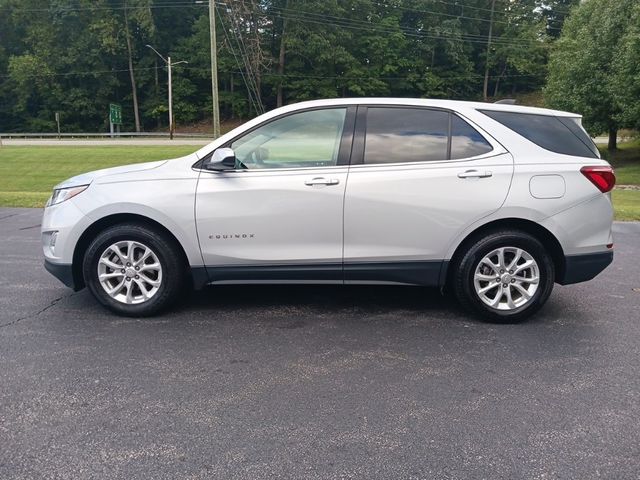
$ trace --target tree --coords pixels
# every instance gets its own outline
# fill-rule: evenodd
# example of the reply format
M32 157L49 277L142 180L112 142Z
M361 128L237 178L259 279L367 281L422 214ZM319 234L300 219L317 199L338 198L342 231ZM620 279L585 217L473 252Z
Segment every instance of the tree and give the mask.
M490 20L493 0L440 1L436 0L232 0L216 3L220 113L224 119L248 118L270 108L302 100L344 96L389 96L444 98L481 100L487 72L487 96L539 90L546 74L549 48L575 0L495 0L494 19ZM124 130L166 127L167 94L165 66L145 44L152 44L159 52L190 63L175 69L173 94L176 120L185 124L206 121L211 116L211 94L208 3L157 0L0 0L0 131L55 131L55 112L60 112L66 131L104 131L108 128L107 104L122 103ZM638 54L637 32L627 30L625 47L610 57L617 73L611 84L624 85L629 77L638 76L636 59ZM632 87L615 97L618 104L635 104ZM615 118L628 125L636 115L629 106ZM490 27L492 38L487 62L487 43Z
M549 73L545 96L549 105L556 108L582 113L585 127L593 136L607 131L609 137L608 148L615 151L618 129L637 126L640 116L636 106L640 83L640 78L637 64L638 46L637 36L640 19L640 9L636 0L589 0L579 5L565 24L561 37L555 46L549 65Z
M150 8L151 4L150 0L124 0L122 7L123 13L122 18L124 29L129 76L130 78L136 133L141 131L138 96L134 66L134 33L143 38L153 35L155 28Z
M612 87L617 103L623 107L615 119L622 125L628 128L640 129L640 82L640 3L634 1L629 13L627 28L620 38L619 45L612 58Z

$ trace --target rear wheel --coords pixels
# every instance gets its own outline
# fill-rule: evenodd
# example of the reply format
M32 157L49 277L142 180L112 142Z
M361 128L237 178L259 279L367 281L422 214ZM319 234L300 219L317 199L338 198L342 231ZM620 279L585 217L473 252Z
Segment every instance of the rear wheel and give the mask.
M162 233L145 226L133 224L123 224L110 227L100 233L90 245L85 254L83 264L83 271L85 282L92 294L102 305L119 314L127 316L147 316L155 314L170 306L177 298L185 279L185 267L178 247L173 239Z
M479 314L486 320L499 323L513 323L523 321L539 310L549 297L555 281L555 269L551 257L544 247L535 237L523 232L512 230L491 232L470 244L454 266L453 285L456 296L462 305L472 311Z

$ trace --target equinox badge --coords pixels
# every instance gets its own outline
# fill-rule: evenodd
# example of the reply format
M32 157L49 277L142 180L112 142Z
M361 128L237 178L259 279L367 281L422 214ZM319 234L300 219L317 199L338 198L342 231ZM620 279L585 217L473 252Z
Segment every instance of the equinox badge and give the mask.
M251 239L255 237L255 234L251 233L243 233L239 234L215 234L209 235L209 239L223 240L230 239Z

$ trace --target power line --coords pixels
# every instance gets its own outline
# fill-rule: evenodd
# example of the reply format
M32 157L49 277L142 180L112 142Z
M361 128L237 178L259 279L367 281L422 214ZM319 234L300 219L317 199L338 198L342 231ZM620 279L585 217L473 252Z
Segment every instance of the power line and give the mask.
M432 30L426 31L413 30L407 27L397 26L387 26L366 21L287 8L274 7L267 11L261 10L261 15L269 17L295 20L301 22L355 30L376 31L382 33L400 33L408 37L487 44L486 36L460 33L459 35L444 32L432 33ZM21 9L25 11L62 11L124 9L124 6L106 6L62 8L58 10L50 8L44 9ZM248 90L253 90L256 95L256 103L259 97L257 83L252 66L245 62L247 77L243 77ZM494 44L506 46L527 46L534 45L536 40L523 41L497 37L492 40ZM186 6L201 6L190 2L175 0L144 7L131 6L125 8L158 8ZM50 75L60 76L106 74L111 73L124 72L129 70L112 70L105 71L71 72L56 74L42 74L43 76ZM241 56L246 60L248 52L241 35L241 29L236 26L236 30L240 36L234 36ZM448 15L441 12L426 10L419 10L396 6L377 3L379 5L415 12L428 13L432 12L438 15ZM223 29L230 48L234 48L228 35L226 29ZM445 4L460 6L465 5L457 2L455 3L440 1ZM487 20L472 17L463 17L470 19L485 21ZM231 51L239 66L235 50ZM230 9L228 5L220 2L216 5L224 5ZM244 0L235 0L239 3L244 4ZM142 67L135 70L144 70ZM7 74L0 76L6 78ZM150 67L146 70L157 67Z
M298 14L306 16L319 17L322 19L327 18L331 18L335 20L346 21L357 21L343 16L339 16L296 9L272 6L266 10L262 9L262 14L266 16L274 16L273 11L282 12L293 14ZM434 15L446 16L471 20L476 20L486 22L490 22L492 20L475 17L464 16L431 10L419 9L408 7L404 7L397 5L392 5L376 2L375 5L417 13L436 14ZM509 25L513 25L513 22L493 20L493 24L498 23ZM516 19L528 18L532 18L527 15L518 14ZM485 36L479 35L466 34L467 36L485 38ZM235 0L235 3L245 4L245 0ZM358 21L369 25L374 25L369 21ZM558 27L549 27L548 25L544 28L551 29L561 29Z
M402 33L408 37L419 38L425 38L439 40L446 40L486 44L486 37L481 35L463 34L457 35L437 34L427 33L412 31L400 26L396 29L377 24L373 24L369 22L326 15L314 14L310 12L301 12L307 16L302 16L295 14L284 13L273 13L265 15L280 18L284 18L306 23L310 23L357 30L376 31L383 33ZM494 43L506 46L521 46L525 45L530 46L534 44L535 40L527 41L521 41L504 39L499 37L494 39ZM333 20L333 22L325 20L328 18Z
M166 3L153 4L145 6L137 6L133 5L123 6L86 6L80 7L72 6L68 6L40 8L17 8L16 10L24 12L39 12L62 13L82 11L128 10L143 9L175 8L192 7L203 7L203 4L196 4L192 1L173 0ZM432 10L414 8L375 2L375 5L417 13L424 13L485 22L489 22L490 20L478 17L472 17L460 14L454 14ZM458 2L454 3L441 0L435 0L440 3L465 8L469 8L482 11L490 11L490 10ZM570 13L569 11L559 11L554 9L553 12L566 15ZM494 20L494 23L511 24L510 22L502 20ZM531 18L529 15L517 14L517 18ZM224 6L228 5L223 2L216 2L217 5ZM555 27L548 26L545 28L561 30L559 27ZM298 10L299 13L307 14L312 12ZM243 0L235 0L239 3L244 3Z
M273 6L271 10L280 13L273 13L262 10L262 15L285 19L286 18L302 22L346 28L357 30L369 30L374 29L383 33L397 33L394 29L370 22L329 15L319 14L302 10L288 9ZM60 12L106 10L161 8L175 8L187 6L197 7L202 5L187 1L174 0L164 3L154 4L146 6L123 6L67 7L62 7L58 9L51 8L31 9L18 9L24 11L37 11ZM465 34L455 35L438 32L437 34L413 31L398 25L399 31L405 35L415 38L423 38L485 44L487 38L483 35ZM532 45L534 41L524 42L520 40L513 40L497 37L492 40L496 45L513 46ZM412 9L408 7L392 6L388 6L414 12L460 17L455 15L429 10ZM472 20L488 21L487 20L474 17L463 17ZM460 6L465 5L441 1L441 3ZM547 24L546 29L560 29L557 27L550 27ZM222 2L217 2L217 5L229 6ZM326 22L325 18L330 18L334 22ZM243 0L235 0L239 3L245 4Z
M261 100L261 92L258 84L259 68L259 64L257 67L251 60L248 49L245 43L243 35L243 29L241 23L240 14L236 15L235 12L231 12L231 9L229 5L229 13L235 24L236 28L236 40L240 49L246 70L250 81L254 90L257 105L260 111L264 112L264 107ZM256 49L254 44L253 51L255 55ZM258 60L259 57L255 56L254 59ZM258 44L258 49L260 48Z
M118 10L140 10L164 8L182 8L191 6L192 7L201 7L204 5L196 4L191 1L175 1L158 4L152 4L144 6L129 5L115 6L84 6L80 7L72 6L66 6L39 8L24 8L20 7L12 9L20 12L38 12L61 13L81 11L95 11Z
M346 24L360 25L369 30L373 28L385 33L397 33L393 28L363 20L352 19L344 17L301 10L279 7L272 7L269 11L262 10L263 16L278 18L287 18L303 22L349 28ZM398 29L407 36L416 37L421 37L435 39L448 39L456 41L465 41L486 44L486 35L462 34L459 36L440 33L436 35L423 32L417 32L405 27L398 25ZM494 43L512 46L519 46L533 43L533 41L526 42L497 37L499 38L494 38ZM245 0L235 0L235 3L245 4ZM326 19L330 19L334 22L327 22ZM424 9L423 12L429 12ZM437 14L440 12L432 12Z
M34 74L26 75L21 75L21 77L28 77L26 78L34 77L63 76L83 76L105 74L109 74L125 72L129 72L129 69L112 69L110 70L95 70L91 71L71 72L64 72L58 73L46 72ZM156 67L137 67L132 70L136 71L141 71L162 69L166 67L163 66ZM0 78L9 78L12 76L9 74L2 74Z
M239 69L240 69L240 74L245 84L250 103L258 115L260 114L258 104L258 100L254 98L252 87L250 86L250 82L247 78L244 71L243 71L241 63L236 55L234 46L232 44L228 34L227 29L224 24L223 16L219 15L220 20L222 24L222 29L228 45ZM217 9L217 6L213 7Z
M384 81L403 80L410 80L421 73L416 72L415 75L395 76L387 76L381 77L373 75L366 76L332 75L285 74L269 73L262 73L264 77L323 79L352 80L359 80L376 79ZM72 72L54 73L41 73L24 75L25 78L50 77L61 77L78 76L101 75L128 72L128 69L116 69L114 70L103 70ZM479 74L459 75L450 76L445 74L440 79L446 80L453 79L480 79L483 77ZM521 77L541 77L546 74L504 74L502 78ZM180 69L195 71L210 72L210 67L185 66L181 66ZM134 68L134 71L143 71L164 69L164 66L156 67L142 67ZM240 61L238 63L239 70L227 71L223 73L244 75L244 71L241 67ZM11 75L0 75L0 78L7 78Z
M448 2L444 0L434 0L439 3L448 5L457 6L464 8L482 11L488 12L488 14L491 10L490 8L486 8L474 6L469 4L467 4L461 1ZM563 10L551 9L556 13L568 14L572 11L568 10Z
M398 5L393 5L382 3L375 3L375 5L406 11L417 13L421 13L434 14L438 15L443 16L453 17L458 19L473 20L484 22L491 23L490 19L475 17L466 16L461 14L454 14L442 12L431 10L419 9L411 7L406 7ZM493 20L493 24L498 23L507 25L511 25L511 22L502 20ZM518 18L530 18L529 16L525 15L518 15ZM547 28L560 30L560 28L556 27L547 27ZM461 6L460 4L455 6ZM446 2L440 2L443 3L448 3Z

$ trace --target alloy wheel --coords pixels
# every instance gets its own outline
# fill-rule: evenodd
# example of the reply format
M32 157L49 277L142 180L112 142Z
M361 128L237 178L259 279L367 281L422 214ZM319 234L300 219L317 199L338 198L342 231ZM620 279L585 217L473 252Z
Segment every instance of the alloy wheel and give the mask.
M130 240L116 242L106 248L99 258L97 270L98 278L102 287L109 296L120 303L129 304L141 304L151 299L158 291L162 283L162 266L156 253L147 246L139 242Z
M494 309L504 311L514 310L524 306L531 300L538 289L540 282L540 271L537 263L531 254L520 248L507 246L495 249L490 252L481 259L475 270L473 279L475 291L482 302Z

